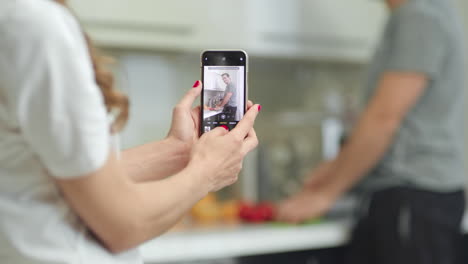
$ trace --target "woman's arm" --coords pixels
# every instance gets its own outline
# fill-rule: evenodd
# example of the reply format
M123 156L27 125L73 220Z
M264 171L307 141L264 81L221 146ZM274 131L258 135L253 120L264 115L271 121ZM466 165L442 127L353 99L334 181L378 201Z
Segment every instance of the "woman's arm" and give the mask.
M59 186L71 206L108 249L114 253L123 251L137 246L145 241L160 235L178 221L195 203L209 192L218 190L235 182L241 167L244 156L254 148L258 142L252 126L258 113L258 107L252 107L235 129L229 132L222 128L217 128L205 134L194 144L189 163L186 168L174 175L163 180L141 183L135 183L124 171L122 164L112 154L103 168L93 173L75 179L57 180ZM154 166L148 166L140 170L144 174L149 173ZM154 159L154 164L164 165Z
M191 108L193 104L200 94L202 90L202 82L196 81L193 86L186 94L178 104L174 107L171 127L167 137L161 141L150 143L137 147L123 151L121 159L126 171L134 181L141 182L159 180L175 174L187 166L189 160L189 156L193 145L199 138L200 115L200 107Z
M69 180L56 180L59 186L70 205L90 229L111 252L116 253L135 247L143 242L161 234L173 224L195 203L210 191L209 185L202 177L201 173L191 168L187 168L175 175L164 180L145 183L135 183L125 172L113 153L103 168L93 173Z
M187 166L191 150L194 143L199 138L200 114L200 107L191 108L193 103L199 95L201 91L202 84L198 80L194 86L174 109L172 126L167 138L161 141L150 143L137 147L123 151L121 159L126 171L134 181L139 182L151 181L163 179L169 176L177 173ZM247 109L250 109L253 105L252 101L247 101Z
M186 167L189 161L191 147L187 144L176 140L172 138L167 138L161 141L146 144L141 146L126 150L122 152L121 160L127 174L136 182L141 182L158 180L163 179L171 175L174 175Z

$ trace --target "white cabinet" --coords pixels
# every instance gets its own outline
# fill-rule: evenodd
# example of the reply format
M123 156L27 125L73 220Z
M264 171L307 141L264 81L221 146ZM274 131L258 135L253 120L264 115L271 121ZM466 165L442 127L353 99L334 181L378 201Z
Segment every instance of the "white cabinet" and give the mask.
M196 26L193 22L197 20L199 16L197 9L197 1L171 0L172 1L156 0L100 0L96 1L90 0L70 0L70 5L77 14L88 32L99 45L110 47L135 48L156 48L183 49L187 46L191 45L190 41L195 40L193 37L196 31Z
M383 1L355 0L350 1L336 0L291 0L287 1L277 0L256 0L251 2L249 19L252 26L250 31L253 52L266 55L270 54L307 59L311 58L322 59L360 61L366 61L370 58L387 17L387 13Z
M87 0L71 0L71 4L81 19L86 29L99 45L107 47L156 49L197 52L210 48L241 48L246 50L252 55L271 57L289 57L307 59L321 59L365 61L369 58L386 17L383 1L355 0L350 1L338 0L201 0L194 1L178 0L101 0L97 1Z

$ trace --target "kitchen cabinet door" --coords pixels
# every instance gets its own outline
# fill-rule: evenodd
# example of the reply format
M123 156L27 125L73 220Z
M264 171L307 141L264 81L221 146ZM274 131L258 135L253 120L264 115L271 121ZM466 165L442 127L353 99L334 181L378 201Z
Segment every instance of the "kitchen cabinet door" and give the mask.
M306 59L347 60L355 62L367 62L370 58L387 17L387 13L383 2L363 0L344 1L340 0L291 0L287 1L277 0L257 0L250 3L248 19L249 21L252 50L256 53L267 55L272 55L294 57Z
M161 0L101 0L97 1L87 0L70 0L71 5L81 19L84 26L99 46L131 49L140 49L199 52L205 49L244 49L254 56L307 59L312 60L322 59L342 61L367 62L372 52L386 17L385 9L382 2L365 0L355 0L351 1L335 0L211 0L186 1L180 0L165 1Z
M186 51L200 52L205 49L233 49L246 48L246 6L247 0L201 0L193 1L173 0L169 1L157 0L101 0L97 1L87 0L71 0L71 5L82 21L84 26L99 46L107 47Z
M302 4L301 16L303 28L301 30L302 36L299 40L304 52L310 54L326 54L326 56L331 56L346 57L352 60L366 60L370 58L374 50L387 18L385 5L383 1L355 0L351 1L333 0L323 0L317 1L301 0Z
M288 264L292 263L299 264L340 264L344 263L346 250L343 246L338 248L331 248L314 250L298 251L294 252L278 253L266 255L253 256L247 257L238 258L237 263L242 264Z
M246 31L248 27L246 19L248 12L248 4L249 0L204 0L202 6L197 7L202 9L201 13L197 22L197 40L198 38L197 48L206 49L247 49L247 39Z
M140 0L136 1L126 0L101 0L97 1L89 0L70 0L70 5L77 14L85 28L99 45L107 47L132 48L146 48L183 49L191 44L190 42L195 41L197 21L200 9L199 1L193 1L173 0L169 1L159 0Z

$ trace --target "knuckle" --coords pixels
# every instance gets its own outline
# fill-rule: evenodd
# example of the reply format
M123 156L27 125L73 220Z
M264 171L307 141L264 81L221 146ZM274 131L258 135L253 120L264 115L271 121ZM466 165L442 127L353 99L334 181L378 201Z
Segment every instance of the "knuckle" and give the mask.
M256 138L253 140L253 144L254 148L258 146L259 145L259 141L258 138Z
M232 184L236 183L238 179L238 175L237 174L233 176L230 181L230 184Z
M179 104L178 103L175 107L174 105L173 112L175 113L180 111L184 108Z
M237 135L236 135L232 137L233 143L234 143L238 145L242 143L243 142L243 138L241 136Z

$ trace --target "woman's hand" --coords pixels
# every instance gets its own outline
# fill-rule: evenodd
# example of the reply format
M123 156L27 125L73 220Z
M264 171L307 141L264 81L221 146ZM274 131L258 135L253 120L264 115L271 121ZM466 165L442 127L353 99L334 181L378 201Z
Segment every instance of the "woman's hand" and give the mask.
M168 134L167 139L183 144L189 151L193 145L199 138L199 130L201 123L201 107L199 106L192 108L192 105L199 96L202 90L202 84L200 81L196 81L191 90L187 92L180 102L174 107L173 112L171 128ZM247 109L250 109L253 105L252 101L247 101ZM207 110L212 110L214 109L204 106Z
M242 167L243 158L258 145L258 140L253 126L256 118L261 108L259 105L253 105L249 110L244 117L231 132L227 132L227 128L219 127L203 135L195 144L192 151L191 159L187 168L195 171L194 175L198 175L202 186L208 186L208 192L216 191L237 181L238 175Z
M200 81L196 81L192 88L173 109L172 124L169 132L167 138L174 141L184 144L190 150L194 143L198 140L199 136L200 118L200 106L193 108L191 107L200 94L202 90L202 84Z

